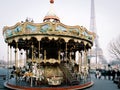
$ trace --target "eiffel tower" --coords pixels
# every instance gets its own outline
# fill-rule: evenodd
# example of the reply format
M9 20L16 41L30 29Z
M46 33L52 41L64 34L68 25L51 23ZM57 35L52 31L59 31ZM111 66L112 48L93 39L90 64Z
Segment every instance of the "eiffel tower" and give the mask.
M96 24L95 15L95 11L94 0L91 0L91 11L90 24L90 31L94 32L95 34L96 32L96 38L94 42L94 45L90 52L90 57L92 57L90 58L95 57L95 61L97 62L95 62L97 66L98 63L105 64L106 64L106 60L103 54L103 51L101 47L100 49L99 41L99 37L97 33Z

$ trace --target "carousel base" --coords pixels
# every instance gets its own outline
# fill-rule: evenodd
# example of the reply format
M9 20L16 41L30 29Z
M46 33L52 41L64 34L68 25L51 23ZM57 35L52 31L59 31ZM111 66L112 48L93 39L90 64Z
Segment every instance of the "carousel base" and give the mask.
M4 84L5 87L13 90L79 90L87 88L92 86L94 83L93 81L85 82L87 83L77 85L69 86L60 86L56 87L48 86L38 86L40 87L32 86L27 86L23 84L25 83L16 83L18 84L11 82L13 81L8 80L10 81L6 81Z

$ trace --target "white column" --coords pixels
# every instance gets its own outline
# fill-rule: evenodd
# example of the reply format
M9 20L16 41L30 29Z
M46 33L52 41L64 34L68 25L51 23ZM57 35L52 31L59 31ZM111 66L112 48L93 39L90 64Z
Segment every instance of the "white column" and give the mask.
M23 54L24 66L26 65L26 52L27 51L23 50Z
M80 52L79 53L78 57L79 55L79 62L78 60L79 64L79 73L81 73L81 69L82 61L82 56Z
M10 46L10 65L12 65L12 46Z
M7 68L10 67L10 53L9 55L10 48L8 44L7 49L7 60L8 64L7 62ZM7 70L9 71L5 74L8 74L8 82L10 77L9 73L10 75L10 70ZM4 56L3 59L4 61Z
M11 66L10 65L10 51L9 53L10 49L10 46L8 44L7 53L7 62L8 60L7 67Z

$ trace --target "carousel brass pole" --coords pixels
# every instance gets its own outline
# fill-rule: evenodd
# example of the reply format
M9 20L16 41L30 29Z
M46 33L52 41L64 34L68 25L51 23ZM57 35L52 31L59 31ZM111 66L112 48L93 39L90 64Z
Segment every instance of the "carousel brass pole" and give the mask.
M12 62L12 46L10 46L10 62L9 63L11 68ZM9 75L11 73L9 70ZM8 77L11 78L11 77L12 76Z
M71 60L71 50L70 52L70 62Z
M84 52L84 58L85 56L84 61L84 65L86 69L86 49Z
M38 55L40 61L40 40L38 43Z
M58 59L60 63L60 53L61 53L59 49L58 52Z
M81 73L81 53L79 51L79 73Z
M18 67L18 43L16 42L15 55L15 67Z
M24 66L23 67L26 65L26 59L25 59L27 57L25 56L25 58L23 56ZM23 49L24 50L23 55L24 56L25 54L26 56L26 52L24 49Z
M66 57L65 58L67 62L67 41L66 43L66 48L65 53Z
M32 45L32 65L33 63L33 43Z
M33 42L31 48L32 46L32 66L33 64L33 58L34 60L33 53L33 47L34 49ZM31 76L31 86L32 88L33 81ZM33 73L33 68L32 71ZM30 73L31 73L31 72L30 71Z
M7 60L8 58L7 68L11 67L10 66L10 62L9 53L9 49L10 49L8 44L8 48L7 53L8 53ZM8 79L6 80L9 80L10 74L9 76L10 71L8 69L7 73L8 75ZM4 56L3 59L4 61Z
M10 65L12 65L12 46L10 46Z
M28 50L26 50L26 63L24 64L28 63Z
M46 63L46 50L44 50L44 60Z
M15 63L16 75L16 83L18 78L17 76L18 64L18 43L16 42L15 55Z

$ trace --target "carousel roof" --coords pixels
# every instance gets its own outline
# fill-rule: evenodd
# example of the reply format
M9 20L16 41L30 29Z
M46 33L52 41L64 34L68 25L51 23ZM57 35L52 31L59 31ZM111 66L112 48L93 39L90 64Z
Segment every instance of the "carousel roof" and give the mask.
M10 27L6 26L3 28L3 32L4 38L7 44L8 43L14 41L12 40L17 40L21 38L25 40L26 39L30 39L31 37L35 37L40 40L41 38L46 36L50 38L57 38L57 39L62 37L63 38L70 39L74 39L80 41L78 40L82 41L83 40L90 43L91 44L93 44L93 41L95 37L95 34L92 32L88 31L85 27L81 26L70 26L60 23L60 21L58 17L57 17L53 11L53 9L50 9L50 10L45 17L43 21L45 22L41 23L35 23L32 21L27 20L24 22L19 22L13 26ZM53 4L54 2L54 0L50 0L50 3ZM54 21L51 21L52 20Z

